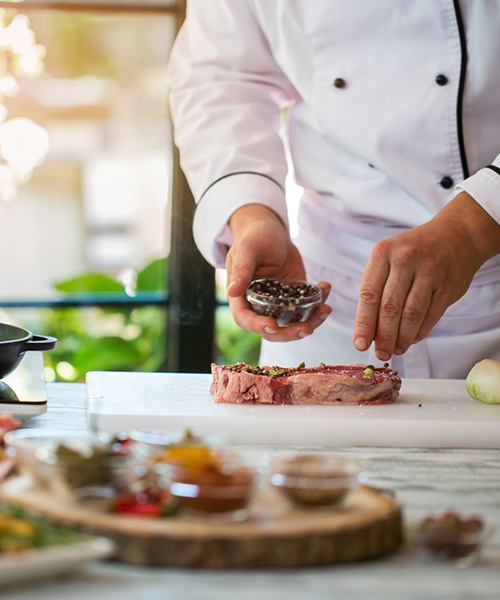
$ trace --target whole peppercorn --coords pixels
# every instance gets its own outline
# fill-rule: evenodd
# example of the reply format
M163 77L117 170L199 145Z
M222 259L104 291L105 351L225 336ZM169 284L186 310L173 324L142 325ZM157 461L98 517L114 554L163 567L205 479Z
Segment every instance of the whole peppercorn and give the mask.
M252 308L257 314L273 318L281 326L286 326L306 320L322 299L322 291L316 286L303 281L295 280L262 279L253 281L248 288L246 296Z

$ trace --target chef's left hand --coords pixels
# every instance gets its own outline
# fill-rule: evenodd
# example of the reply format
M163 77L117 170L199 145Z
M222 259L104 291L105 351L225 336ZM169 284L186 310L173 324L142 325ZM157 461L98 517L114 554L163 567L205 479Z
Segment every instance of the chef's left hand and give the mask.
M362 278L353 338L355 347L359 350L367 350L373 340L375 344L375 354L379 360L386 361L394 354L399 355L404 354L410 346L425 338L443 315L447 308L465 294L475 273L484 262L500 252L500 225L469 195L463 191L457 196L429 222L393 236L376 244L369 259Z

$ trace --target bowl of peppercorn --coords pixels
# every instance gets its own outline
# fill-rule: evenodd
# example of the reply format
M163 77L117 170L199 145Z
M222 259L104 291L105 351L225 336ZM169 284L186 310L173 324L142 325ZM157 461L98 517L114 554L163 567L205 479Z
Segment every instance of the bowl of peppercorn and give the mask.
M322 300L322 291L318 286L301 280L287 279L259 279L251 282L246 293L246 298L255 313L272 318L282 327L286 327L307 320Z

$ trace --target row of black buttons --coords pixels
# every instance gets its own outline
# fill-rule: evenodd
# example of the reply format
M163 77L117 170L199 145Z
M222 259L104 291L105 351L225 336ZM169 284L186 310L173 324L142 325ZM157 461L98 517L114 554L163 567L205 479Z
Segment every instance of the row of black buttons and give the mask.
M442 188L446 189L450 189L454 184L454 182L452 178L448 176L444 176L439 182ZM440 86L445 86L448 82L448 78L443 74L438 74L435 79L435 82Z
M449 189L453 186L454 182L452 178L448 176L443 176L439 183L444 189ZM443 86L448 83L448 78L443 74L438 74L435 79L435 81L438 85ZM347 83L343 78L336 78L333 83L334 86L339 89L346 87Z
M335 79L333 83L334 87L341 89L345 87L346 87L347 83L345 79L339 77ZM435 79L435 81L438 85L443 86L447 84L448 82L448 78L443 74L438 74Z

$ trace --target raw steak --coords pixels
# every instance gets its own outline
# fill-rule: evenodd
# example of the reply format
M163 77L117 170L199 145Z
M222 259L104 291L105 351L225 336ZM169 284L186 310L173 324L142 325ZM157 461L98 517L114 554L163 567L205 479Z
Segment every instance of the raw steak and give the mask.
M317 367L307 368L302 365L296 368L264 367L253 367L240 362L234 365L211 365L213 379L209 392L215 396L215 403L292 404L364 405L390 403L398 397L401 385L401 381L396 372L387 367L375 367L358 364L339 366L328 366L323 364Z

